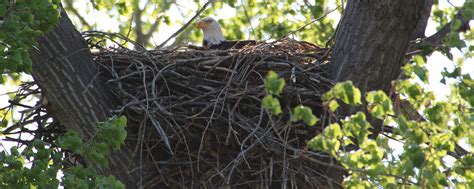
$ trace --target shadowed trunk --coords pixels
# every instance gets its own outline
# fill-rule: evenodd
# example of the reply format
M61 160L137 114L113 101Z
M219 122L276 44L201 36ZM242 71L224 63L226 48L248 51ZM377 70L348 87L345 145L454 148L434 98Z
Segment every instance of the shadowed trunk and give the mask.
M340 24L340 27L336 35L330 67L331 78L338 82L343 81L350 80L364 92L380 89L389 92L391 81L396 79L400 73L400 69L402 62L410 37L414 30L418 22L422 12L424 1L420 0L400 0L398 1L386 0L373 1L364 0L360 1L348 1L347 6Z
M397 1L389 0L380 0L376 1L362 0L357 1L348 1L345 11L335 38L335 43L329 69L330 76L334 81L339 82L350 80L361 90L362 94L369 91L376 90L382 90L388 93L391 87L391 81L397 79L400 73L405 52L411 36L414 32L415 28L419 21L423 25L424 21L420 21L423 10L424 1L420 0L401 0ZM345 116L350 115L361 109L359 109L342 106L340 113ZM372 137L377 136L380 130L381 120L370 120L374 128ZM339 172L340 176L345 173L335 169L332 174L338 175L334 172Z
M79 132L83 139L88 140L95 134L96 124L101 121L105 121L109 117L113 115L109 111L118 105L118 101L105 84L98 76L98 68L93 62L92 55L80 33L76 30L64 10L61 14L60 23L48 34L37 39L39 46L31 51L31 57L33 61L33 67L32 74L35 80L40 87L49 103L47 110L67 128ZM109 159L109 170L101 170L102 173L113 175L130 187L135 186L139 178L136 173L129 173L130 170L136 167L135 162L131 160L131 146L123 145L121 153L112 153Z

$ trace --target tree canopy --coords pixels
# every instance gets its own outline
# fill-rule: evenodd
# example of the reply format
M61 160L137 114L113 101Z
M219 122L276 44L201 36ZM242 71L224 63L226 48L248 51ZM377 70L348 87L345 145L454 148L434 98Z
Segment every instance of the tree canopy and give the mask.
M0 136L2 140L0 151L0 188L55 188L59 186L78 188L125 188L124 184L112 175L102 175L100 170L108 166L108 156L119 149L127 137L125 117L113 117L99 124L91 140L84 141L78 132L59 127L61 136L34 136L35 131L42 129L33 122L26 125L18 124L29 115L24 103L30 103L34 100L29 94L38 94L38 88L33 87L30 81L24 79L32 70L31 50L38 47L37 38L49 32L59 21L62 8L66 11L76 26L86 37L89 32L101 32L108 38L126 47L138 50L200 44L202 33L193 27L192 22L201 17L210 16L216 17L224 29L224 35L229 39L253 39L261 41L271 41L287 37L305 41L331 49L335 43L340 21L350 3L341 0L287 1L234 0L214 1L123 0L96 0L83 2L68 0L0 0L0 82L1 92L7 92L6 86L16 85L27 86L27 90L8 93L8 99L0 101ZM325 111L320 116L303 104L291 110L282 109L280 103L282 92L287 84L274 72L268 69L263 92L267 95L258 106L263 106L268 113L277 118L284 111L291 111L291 123L302 122L309 127L320 127L323 132L307 141L308 150L324 152L333 158L337 163L325 162L335 169L346 171L342 186L368 188L426 187L433 188L447 187L474 188L474 155L472 151L474 144L474 79L472 53L474 36L468 25L474 17L474 1L439 1L425 0L423 12L419 13L419 22L408 42L398 78L385 87L390 91L381 88L373 91L364 91L366 86L356 86L357 81L341 81L328 90L322 98ZM87 162L87 166L65 164L67 158ZM92 38L90 44L110 45L107 40ZM436 53L450 61L444 62L432 58ZM437 82L430 79L434 75L439 75L441 79ZM434 67L442 71L438 73L429 72ZM180 27L182 31L173 35ZM370 72L364 77L371 77Z

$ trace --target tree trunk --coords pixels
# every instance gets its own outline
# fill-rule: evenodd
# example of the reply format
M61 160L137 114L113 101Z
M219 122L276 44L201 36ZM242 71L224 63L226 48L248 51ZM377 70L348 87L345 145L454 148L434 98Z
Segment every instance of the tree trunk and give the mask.
M420 21L424 3L423 0L352 0L347 2L347 5L340 23L340 27L336 34L329 71L330 75L334 81L339 82L350 80L361 90L362 94L369 91L376 90L382 90L388 93L391 87L391 81L397 79L400 73L405 51L412 35L419 21L422 26L424 21ZM343 106L340 112L343 116L351 115L360 109ZM374 127L373 136L377 136L380 130L381 121L371 120L369 116L369 120ZM334 175L341 175L346 173L339 170L329 171Z
M358 0L354 1L348 1L347 6L341 21L339 30L337 32L330 67L331 78L338 82L343 81L350 80L364 92L380 89L389 92L391 81L396 79L400 73L400 69L403 59L410 37L416 26L422 13L424 0L379 0L375 1L365 0Z
M118 105L118 101L106 85L100 80L97 65L94 65L92 55L80 33L75 28L65 12L63 10L61 14L60 23L54 29L47 34L37 39L39 46L31 51L31 57L33 61L33 67L32 74L35 80L42 90L49 103L47 110L67 128L79 132L83 139L88 140L95 134L96 124L101 121L104 121L111 116L110 110ZM100 170L105 174L111 174L115 176L129 187L133 187L140 181L137 173L128 173L137 166L135 161L131 161L131 147L125 145L120 153L111 153L109 160L109 170Z

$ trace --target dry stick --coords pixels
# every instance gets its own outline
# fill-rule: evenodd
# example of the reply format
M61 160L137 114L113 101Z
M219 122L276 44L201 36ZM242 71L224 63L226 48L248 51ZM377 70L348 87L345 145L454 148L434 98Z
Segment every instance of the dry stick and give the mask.
M204 11L211 2L212 1L208 1L201 9L197 11L195 15L184 25L163 42L154 49L159 49L163 47L168 41L175 37L180 33L183 31Z
M93 36L105 37L109 37L110 40L113 40L110 38L115 37L119 38L121 39L125 41L125 42L129 42L133 44L134 46L139 47L143 49L145 49L146 48L139 44L125 36L119 33L112 33L99 31L91 30L89 31L85 31L81 33L84 36L90 36L95 37ZM116 42L114 43L117 43L119 45L123 45Z
M238 113L242 110L237 109L238 111L234 113L236 117L236 120L227 119L231 123L230 124L237 127L236 129L241 129L245 130L244 138L250 134L255 132L256 135L254 140L249 144L253 146L244 146L240 153L235 157L234 161L228 159L224 161L226 162L230 161L222 171L217 167L217 174L210 177L212 178L219 177L225 177L223 182L224 182L231 178L234 180L241 176L243 170L239 169L238 165L246 165L246 167L253 167L254 165L248 163L256 160L259 162L264 161L268 163L270 161L270 165L271 165L280 166L285 164L288 170L286 178L288 183L293 183L294 181L291 169L295 168L293 163L290 162L295 159L291 156L287 156L285 162L279 161L268 160L260 154L254 154L251 150L260 149L276 152L280 146L284 146L288 147L287 139L276 138L271 135L272 131L272 128L262 129L264 128L255 129L256 127L249 123L250 120L254 120L253 115L241 115ZM176 108L172 111L175 115L169 117L172 119L177 118L177 120L184 122L181 117L188 115L182 112L186 112L187 103L182 103L190 100L188 99L195 99L200 95L208 93L208 89L201 88L191 83L191 85L186 85L182 84L182 80L186 81L193 80L192 76L184 79L184 75L195 74L195 72L190 72L193 68L200 72L198 74L210 71L204 67L206 66L217 67L223 67L228 68L228 66L232 67L236 73L232 79L226 74L216 79L220 82L228 79L234 82L239 83L242 78L247 78L245 72L255 72L263 81L263 77L258 73L264 71L253 68L248 68L245 66L237 68L231 65L222 64L222 61L212 61L208 64L199 66L193 66L192 61L180 65L180 67L192 69L178 69L172 72L165 71L166 69L162 71L163 75L158 77L168 77L171 82L170 84L174 86L179 84L179 88L184 88L179 90L174 90L173 97L186 97L182 98L170 99L170 102L163 101L163 103L168 109L168 105L171 105ZM127 66L127 59L132 59L136 61L129 62L135 65L140 61L147 66L151 66L154 70L153 77L147 79L153 80L152 79L157 76L156 71L162 70L168 64L159 65L161 64L155 65L152 60L159 59L168 60L171 64L174 62L182 62L182 60L203 56L222 57L223 55L219 53L213 52L198 51L173 53L173 51L157 51L151 54L141 53L137 53L130 51L116 49L117 52L109 55L114 57L115 67L115 71L123 77L125 75L136 72L138 73L142 72L141 67L134 68L133 66ZM135 98L139 99L140 101L130 105L129 110L141 113L140 109L144 110L145 104L143 100L152 102L159 99L154 98L156 97L146 99L146 95L142 92L138 92L139 91L144 91L142 87L150 87L149 85L145 86L143 84L142 77L131 76L118 79L116 76L112 83L124 83L124 87L132 86L132 89L137 89L137 93L135 95L135 90L130 91L135 97L127 96L128 91L123 91L127 100L133 102ZM196 161L192 161L192 158L198 151L197 147L192 153L188 146L187 154L186 152L180 153L177 152L176 159L165 163L166 164L172 166L174 162L179 162L183 160L186 160L195 164ZM229 95L223 98L226 99L230 99L237 98L242 92L239 87L233 86L228 91ZM247 54L244 53L237 56L242 56L245 58L245 62L255 62L260 52L252 51ZM207 170L210 164L220 164L215 160L207 159L202 156L200 158L202 166ZM252 91L242 90L247 91L245 96L255 100L262 100L257 97L260 90L250 90ZM162 113L154 103L150 103L149 114ZM282 60L279 54L272 58L266 59L261 63L269 61L273 63L274 61L281 62ZM172 125L170 129L180 129L179 124L170 124L167 120L164 118L157 118L160 122L164 119L165 122L168 122L166 125ZM208 104L199 104L199 102L208 102L210 97L203 96L198 99L197 107ZM202 123L196 122L195 128L198 128L199 132L206 128L206 123ZM164 179L160 179L145 184L145 186L149 186L149 184L166 184ZM208 119L208 116L212 112L208 110L205 115L198 117L194 117L198 120ZM176 138L172 135L168 135L170 141L174 141L178 140L186 142L186 140ZM311 74L310 77L314 77L315 80L319 80L326 81L315 74ZM293 65L295 61L300 59L291 59L289 63ZM236 145L242 145L242 144L237 137ZM188 169L184 171L193 174L189 171L195 171L195 169ZM166 91L157 91L156 95L161 94L162 92L166 93ZM226 133L217 133L225 138ZM188 184L195 179L192 179L184 182ZM305 167L302 171L306 172L309 167ZM102 60L107 66L109 61ZM172 75L180 76L176 78L168 76ZM210 82L211 81L217 78L209 77ZM258 176L261 172L256 172L254 176ZM175 84L172 80L178 80L179 82ZM258 110L262 111L260 106L255 114L258 114ZM315 60L318 57L307 57ZM303 90L317 90L312 88L305 89ZM221 109L221 105L217 105L217 109ZM311 172L307 174L313 175L316 173ZM272 176L266 180L273 180ZM208 181L205 181L201 184L207 184ZM211 93L219 93L219 91L214 91ZM211 103L209 109L215 104ZM273 171L273 166L270 166L271 171ZM250 84L254 88L256 84ZM150 77L150 72L146 74ZM166 115L161 115L159 116L167 117ZM150 56L147 58L142 58L146 56ZM144 144L149 148L147 143ZM284 51L280 53L286 54ZM212 86L210 83L206 85ZM294 152L286 152L289 154ZM195 165L191 165L191 167L195 167ZM211 167L215 167L215 165L211 165ZM264 174L268 175L268 171ZM284 46L279 47L284 49ZM254 65L258 68L260 66ZM264 66L260 69L266 68ZM171 96L168 94L164 96ZM230 105L228 101L226 104ZM199 135L202 133L196 133ZM305 162L309 162L306 159ZM151 86L152 89L155 88ZM291 151L296 151L292 149Z

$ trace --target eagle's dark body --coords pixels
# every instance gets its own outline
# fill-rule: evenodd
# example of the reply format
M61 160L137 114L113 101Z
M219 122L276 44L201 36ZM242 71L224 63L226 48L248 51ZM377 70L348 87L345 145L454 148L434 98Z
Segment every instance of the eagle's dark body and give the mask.
M258 43L254 40L246 40L228 41L222 41L218 44L214 44L210 45L209 44L206 40L203 40L203 45L204 47L208 47L209 49L218 50L236 49L240 49L248 45L254 45Z

